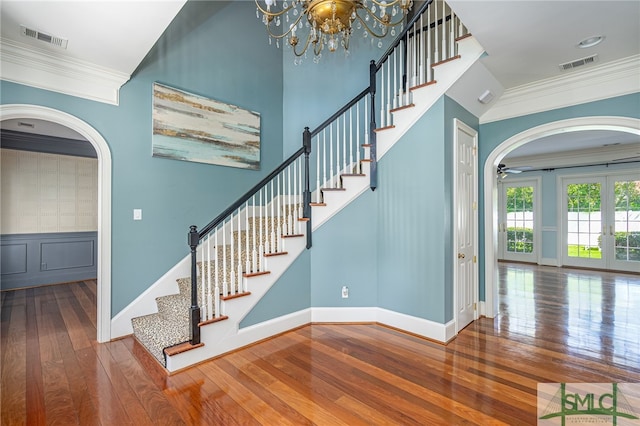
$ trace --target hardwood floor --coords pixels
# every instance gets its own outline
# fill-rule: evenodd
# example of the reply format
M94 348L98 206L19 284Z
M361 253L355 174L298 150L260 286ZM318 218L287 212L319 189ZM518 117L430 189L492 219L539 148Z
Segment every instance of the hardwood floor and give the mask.
M483 318L471 324L446 346L373 324L307 326L168 377L153 360L131 337L105 344L95 343L95 281L1 293L1 425L77 424L84 425L164 424L249 425L337 425L536 424L536 384L543 382L640 382L640 276L500 263L501 314L495 319Z

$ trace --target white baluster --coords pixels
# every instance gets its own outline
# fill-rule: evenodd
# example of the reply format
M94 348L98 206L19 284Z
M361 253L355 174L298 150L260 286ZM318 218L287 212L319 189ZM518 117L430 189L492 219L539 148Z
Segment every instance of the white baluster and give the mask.
M420 45L419 49L420 53L420 69L419 74L420 78L419 83L421 85L425 83L425 62L424 39L424 26L423 21L424 13L420 15Z
M201 308L201 314L202 318L206 318L206 307L205 303L206 299L206 275L205 271L206 265L205 252L206 254L204 242L203 240L200 244L199 248L201 252L201 263L200 268L201 272L200 279L200 298L199 305Z
M303 158L302 156L297 160L299 161L298 168L299 178L298 176L299 182L299 190L297 208L298 206L298 218L303 218L304 212L303 208L304 200L304 195L303 172ZM299 227L301 227L302 227L302 223L298 223ZM299 229L300 234L300 228Z
M292 189L291 170L291 166L288 166L286 171L287 177L287 189L286 187L287 194L285 198L286 202L285 201L286 223L287 224L286 231L287 236L292 234L292 224L293 226L292 218L291 199Z
M409 93L410 89L413 85L414 76L413 65L415 57L415 54L413 46L414 44L414 37L409 37L410 33L408 31L407 35L408 39L408 48L407 77L407 93ZM407 105L409 102L409 98L407 95Z
M271 225L270 240L271 240L270 245L270 252L273 253L277 252L276 241L276 225L274 221L276 217L275 214L275 205L276 199L274 191L274 179L272 179L270 183L271 194L271 198L270 202L271 206L271 210L270 221Z
M244 282L245 282L242 271L243 266L242 263L242 252L241 229L241 211L240 206L237 211L237 233L238 237L237 244L237 266L236 264L237 272L237 286L238 292L243 292Z
M349 169L346 173L352 173L353 164L353 152L354 148L353 143L353 133L354 129L353 122L353 107L351 107L349 111L349 122L350 120L349 127L350 130L349 135Z
M283 228L286 216L286 212L283 205L284 203L285 181L284 171L278 175L278 195L279 199L278 206L279 213L278 214L278 243L279 251L284 252L285 240L283 237L286 232ZM282 183L280 182L282 179Z
M250 256L249 235L250 230L249 225L249 209L248 200L245 203L245 230L244 234L245 238L245 273L249 274L253 271L251 271Z
M341 153L340 144L341 140L340 135L340 131L339 118L334 121L335 127L335 135L336 139L335 154L336 154L335 163L336 169L335 174L332 174L334 180L334 185L332 185L332 188L336 188L339 187L339 181L338 176L340 172L340 151Z
M264 257L265 252L264 243L264 228L266 221L264 216L263 191L264 188L261 188L259 192L260 219L259 220L259 243L258 248L259 246L258 254L261 267L261 270L265 270L266 268L264 265L265 258Z
M252 253L251 251L252 257L252 272L258 272L257 256L257 252L256 223L256 205L255 194L251 198L252 204Z
M382 86L380 91L381 95L380 114L380 127L386 127L386 123L385 100L385 88L384 86L385 78L384 63L381 67L381 77L380 81L381 85Z
M215 286L213 296L214 301L211 301L215 310L216 317L220 317L220 305L219 301L220 297L219 269L219 259L218 250L219 246L218 239L218 229L215 230L214 237L214 257L215 261L214 264L215 282ZM211 311L212 306L210 306Z
M397 54L398 48L396 48L393 52L393 83L394 81L393 88L393 107L394 109L400 107L399 103L401 99L398 96L398 81L397 72L398 74L397 67Z
M439 41L438 43L439 38L438 33L439 35L438 16L438 2L436 1L433 3L434 7L434 18L435 16L434 23L434 57L433 62L436 63L440 61L439 46Z
M320 203L320 184L321 168L320 170L321 164L321 157L320 142L320 138L318 134L316 137L316 155L317 159L316 176L316 203ZM323 131L323 136L324 134L324 129Z
M342 116L342 169L338 170L338 178L339 186L342 187L342 179L341 174L344 173L347 166L347 113L345 112Z
M332 124L330 124L329 127L329 134L330 138L329 149L329 159L330 163L329 174L330 183L329 187L333 187L334 172L333 165L333 137Z
M428 7L427 12L426 10L427 16L427 33L426 66L426 82L430 82L432 79L431 74L432 76L431 61L432 57L431 50L431 11L432 7Z
M450 55L451 57L455 56L455 38L456 40L455 31L455 15L452 9L451 12L451 19L449 25L450 32L449 39L449 47Z
M369 95L365 95L365 102L364 113L365 117L364 124L364 144L367 145L369 144L370 135L369 134L370 128L369 130L370 124L369 112L368 103Z
M293 164L293 182L292 205L289 207L292 211L292 231L295 235L299 233L298 207L298 158Z
M209 235L207 239L207 258L209 259L208 263L207 274L207 297L206 302L202 302L207 304L207 312L208 314L207 319L211 319L214 313L212 310L211 308L213 304L212 297L212 287L211 278L212 274L211 265L211 244L210 246L211 235ZM217 310L215 313L217 316Z
M391 64L388 57L386 61L383 65L383 68L386 64L387 70L387 88L386 86L387 94L387 103L386 108L387 118L386 123L388 127L392 125L391 105L392 99L390 77L391 79L391 68L390 70Z
M326 127L323 131L323 181L322 179L323 185L326 185L327 181L327 166L326 145L327 147L326 138ZM319 204L321 201L321 194L320 187L318 187L318 192L317 196Z
M230 277L230 290L232 294L236 294L237 290L237 285L235 273L236 268L235 265L235 247L234 224L234 216L232 212L230 220L230 263L229 268L230 267L229 271Z
M448 59L446 48L447 47L446 34L446 5L443 0L442 5L442 25L441 27L442 35L441 39L442 45L441 51L443 61L444 60Z
M276 211L277 209L277 216L276 225L277 227L276 232L276 236L278 247L278 252L282 251L281 243L282 239L281 221L280 206L280 200L279 198L281 193L280 188L280 182L281 174L278 174L276 178L277 180L277 199L273 201L277 203Z
M222 257L223 255L222 264L223 265L222 270L223 274L222 291L225 296L229 294L229 291L227 277L227 260L226 233L225 229L226 225L226 221L223 220L222 231L222 251L223 249Z
M405 106L404 101L405 100L404 95L402 82L403 80L403 75L400 75L399 80L399 84L398 93L399 101L398 101L400 106ZM401 71L403 70L404 60L404 52L406 49L401 49L399 44L395 50L399 53L398 65ZM367 114L367 111L364 112ZM406 41L405 46L406 48Z
M356 173L362 172L359 170L361 157L360 152L361 148L360 141L360 131L361 133L360 124L360 110L359 106L361 101L356 104L356 163L355 165L356 169ZM366 101L366 94L365 99Z

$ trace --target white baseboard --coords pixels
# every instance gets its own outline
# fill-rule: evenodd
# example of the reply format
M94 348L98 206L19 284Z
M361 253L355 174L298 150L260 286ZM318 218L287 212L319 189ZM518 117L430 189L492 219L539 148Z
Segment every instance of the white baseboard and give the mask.
M556 258L541 258L539 262L539 265L548 266L558 266L558 263Z
M239 329L238 332L236 342L240 347L262 340L266 339L284 332L309 324L312 317L312 309L308 308L303 310L272 319L267 321Z
M343 323L376 322L432 340L445 343L455 337L455 320L444 324L376 307L335 308L317 307L298 311L240 329L225 321L219 324L219 330L225 337L219 340L215 347L203 347L167 358L167 370L173 372L186 368L197 363L247 346L293 329L313 323ZM212 329L204 332L214 331Z
M345 323L368 322L376 322L378 317L377 312L378 308L374 307L350 307L346 308L338 307L315 307L311 309L311 322L316 323Z
M479 301L478 306L479 309L478 314L480 316L486 316L486 310L485 301Z

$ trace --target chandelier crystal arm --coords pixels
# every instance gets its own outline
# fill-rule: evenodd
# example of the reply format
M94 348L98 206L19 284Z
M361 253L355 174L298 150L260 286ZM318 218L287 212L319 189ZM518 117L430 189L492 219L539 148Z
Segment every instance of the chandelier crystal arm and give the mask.
M305 44L304 47L300 53L298 53L297 49L297 45L292 46L292 50L295 55L295 56L300 57L304 55L307 50L308 47L312 37L310 36L308 36Z
M259 0L254 0L256 6L262 14L270 18L281 16L285 13L292 9L296 8L296 3L294 2L289 6L278 12L271 12L270 10L266 10L261 7L259 3Z
M398 5L405 12L411 8L412 1L394 0L390 2L380 2L376 0L368 0L372 3L380 7L390 7L388 8Z
M404 13L401 15L399 20L395 22L386 22L380 18L375 14L371 12L367 9L365 9L366 13L372 18L380 24L385 30L390 27L394 27L398 25L403 21L405 17ZM382 36L376 35L373 31L357 13L356 16L360 21L366 28L370 33L378 38L384 37L386 34L386 30Z
M383 25L382 27L384 30L383 32L379 34L377 33L372 29L368 26L364 19L361 18L360 15L356 15L361 24L363 25L370 35L376 38L384 38L387 34L387 27ZM381 21L376 18L376 19L379 23Z
M294 23L290 25L289 29L281 34L280 35L272 33L270 25L266 25L267 31L270 36L277 39L281 39L289 35L297 26L300 21L304 15L300 14L298 17L294 22Z

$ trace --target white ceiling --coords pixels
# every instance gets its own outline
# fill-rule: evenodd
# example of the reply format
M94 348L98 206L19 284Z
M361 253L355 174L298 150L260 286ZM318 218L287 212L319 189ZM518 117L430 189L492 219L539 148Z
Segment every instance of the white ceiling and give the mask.
M600 56L597 65L640 54L640 0L610 1L449 0L451 6L487 52L480 65L473 68L468 79L477 87L490 88L498 97L505 90L533 82L562 75L559 64L594 54ZM104 68L131 75L184 4L185 0L97 1L23 1L1 0L0 5L0 34L3 39L38 49L45 49L50 55L84 61ZM640 140L611 132L579 133L563 135L527 144L511 153L511 158L577 149L587 149L611 143L638 144ZM64 50L21 35L20 24L69 40L68 48ZM601 34L606 38L600 45L586 49L578 49L577 44L581 39ZM458 91L476 99L481 94L461 85ZM480 116L489 107L472 111ZM46 123L37 123L41 127Z
M0 5L0 35L4 38L39 49L45 49L49 54L63 58L81 60L111 70L131 75L182 7L187 0L93 1L29 1L1 0ZM21 25L54 36L68 39L67 50L21 35Z

